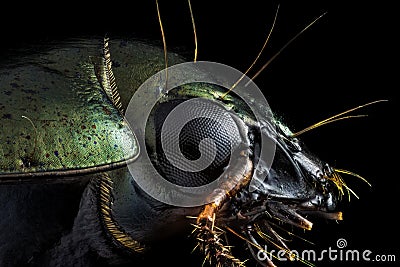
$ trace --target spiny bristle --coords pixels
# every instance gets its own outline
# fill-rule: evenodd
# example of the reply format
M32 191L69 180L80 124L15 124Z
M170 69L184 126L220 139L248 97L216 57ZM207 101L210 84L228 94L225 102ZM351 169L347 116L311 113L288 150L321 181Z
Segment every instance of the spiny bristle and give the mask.
M365 178L358 174L347 170L343 169L334 168L334 171L337 172L347 174L351 176L353 176L360 179L366 183L371 187L372 186L371 183L368 182Z
M217 233L213 231L208 227L203 225L196 225L194 230L196 233L195 238L198 242L194 249L199 249L205 256L203 263L208 262L212 266L227 266L238 267L245 266L243 261L240 260L233 256L232 255L230 250L232 246L227 246L223 245L222 240L220 236L223 232Z

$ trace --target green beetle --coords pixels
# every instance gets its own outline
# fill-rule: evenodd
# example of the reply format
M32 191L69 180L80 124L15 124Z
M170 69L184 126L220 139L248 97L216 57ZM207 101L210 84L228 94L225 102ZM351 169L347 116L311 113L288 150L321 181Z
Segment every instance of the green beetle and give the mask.
M19 201L35 202L44 195L50 196L47 200L43 200L44 210L58 213L66 207L56 206L58 201L71 199L81 192L80 188L85 187L92 174L125 166L139 155L139 150L136 138L120 111L122 105L126 106L132 91L121 91L122 101L112 99L112 91L108 92L102 75L106 75L103 63L101 39L75 39L60 43L53 43L39 48L37 52L29 55L21 55L2 65L0 73L1 101L0 108L1 112L0 143L1 164L0 169L2 214L1 227L10 231L2 232L0 247L2 264L11 264L10 258L17 265L27 262L38 250L53 243L59 234L50 237L45 234L61 231L64 222L58 221L51 225L29 225L29 220L35 215L37 220L45 222L46 212L33 211L31 206L21 217L8 217L3 214L13 214ZM139 41L114 40L112 44L120 48L114 51L115 62L122 62L120 68L114 66L114 72L122 87L135 89L149 77L164 67L163 50ZM19 235L24 235L28 232L33 233L32 238L25 237L25 247L21 249ZM183 58L175 54L171 54L171 62L182 62ZM27 222L21 224L22 229L10 227L16 220ZM21 255L17 258L13 253Z
M316 214L328 219L339 220L343 217L335 208L348 188L339 174L342 170L333 168L309 152L297 136L275 118L268 106L262 106L253 98L250 104L234 92L226 96L227 88L211 83L197 82L180 85L167 90L165 63L163 49L134 39L101 40L88 38L71 40L33 48L34 53L20 54L11 61L3 63L0 70L0 156L0 199L1 205L0 264L6 266L122 266L141 263L141 256L159 242L191 229L190 222L195 225L194 238L198 247L212 265L223 266L243 266L243 261L236 257L221 236L224 231L239 235L254 256L262 246L262 242L266 241L286 249L286 256L291 259L292 255L284 240L273 228L274 223L281 222L309 230L313 226L306 216ZM167 155L160 150L162 143L162 128L169 112L180 104L193 99L203 99L219 108L213 114L218 120L199 120L188 126L181 137L187 142L180 147L186 156L193 160L200 156L196 148L203 138L215 137L217 149L232 145L233 149L217 154L218 162L198 175L191 176L192 171L183 172L167 164ZM201 205L174 205L159 200L139 184L146 179L148 166L140 163L140 157L148 153L156 170L170 183L186 187L200 187L216 180L219 174L227 172L228 179L221 183ZM132 98L146 81L155 75L159 83L137 100L145 103L154 94L158 102L151 107L144 134L129 119L125 110L132 111ZM274 161L268 167L268 179L260 180L258 174L266 171L259 142L266 136L276 149ZM209 75L205 70L188 67L195 78L201 80ZM186 59L170 52L168 60L170 66L178 65ZM227 134L225 123L228 119L237 129ZM260 264L274 266L271 259L267 257ZM139 115L142 111L134 105L133 110ZM232 163L230 159L232 151L236 153ZM257 115L265 118L260 125ZM210 106L201 111L208 113ZM176 134L171 127L170 135Z

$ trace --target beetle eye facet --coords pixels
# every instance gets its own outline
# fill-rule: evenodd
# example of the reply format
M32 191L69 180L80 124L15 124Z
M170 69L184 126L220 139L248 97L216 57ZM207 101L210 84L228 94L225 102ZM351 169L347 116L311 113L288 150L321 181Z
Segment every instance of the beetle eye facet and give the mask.
M230 111L222 107L215 101L200 99L173 99L158 104L154 107L152 119L148 123L146 138L147 146L151 152L153 164L157 170L166 180L177 185L190 187L195 186L201 186L212 182L218 178L229 165L232 152L242 141L241 135L235 120L232 119Z

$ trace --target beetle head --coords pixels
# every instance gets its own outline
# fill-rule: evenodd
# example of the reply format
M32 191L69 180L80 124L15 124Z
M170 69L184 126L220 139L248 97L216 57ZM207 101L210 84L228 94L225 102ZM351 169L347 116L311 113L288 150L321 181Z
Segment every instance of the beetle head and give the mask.
M287 223L292 224L307 229L311 229L312 223L306 219L301 215L312 213L321 215L327 218L341 220L342 216L340 212L335 212L338 203L344 193L342 189L346 186L338 173L326 163L310 152L301 140L291 136L289 129L280 123L276 123L276 131L271 137L276 144L276 149L273 163L265 178L260 177L260 169L262 169L262 163L259 164L259 168L255 170L253 182L248 186L251 193L251 198L260 201L274 218L275 217Z

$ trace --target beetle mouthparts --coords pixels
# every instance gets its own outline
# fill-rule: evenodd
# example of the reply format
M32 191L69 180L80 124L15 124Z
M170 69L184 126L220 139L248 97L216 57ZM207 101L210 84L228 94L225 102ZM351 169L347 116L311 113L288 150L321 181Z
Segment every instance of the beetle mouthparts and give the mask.
M302 214L308 214L316 216L327 219L332 220L343 220L343 213L339 211L337 212L329 212L314 210L316 211L308 210L306 211L301 211Z
M273 213L276 218L284 222L295 226L306 230L311 230L313 225L313 223L308 220L298 213L296 212L301 210L299 210L292 206L286 205L282 203L278 202L279 203L270 203L269 207Z

